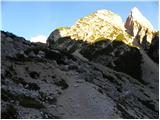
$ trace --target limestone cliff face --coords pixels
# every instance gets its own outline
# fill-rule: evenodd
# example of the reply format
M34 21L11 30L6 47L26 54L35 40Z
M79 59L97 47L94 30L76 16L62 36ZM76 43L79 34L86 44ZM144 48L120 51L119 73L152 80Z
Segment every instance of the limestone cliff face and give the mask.
M71 38L78 40L78 39L86 41L92 43L96 41L100 38L107 38L111 40L115 39L116 38L118 34L123 33L123 29L124 29L122 20L120 16L110 11L106 10L98 10L98 11L87 16L78 20L75 25L72 26L70 31Z
M154 39L154 35L155 31L152 25L141 13L138 9L138 7L137 9L136 7L132 9L129 16L128 17L125 23L125 27L127 32L131 35L135 37L135 39L137 39L140 43L141 44L145 38L147 42L151 44L152 42L153 37Z
M75 40L81 40L91 44L96 42L99 41L105 40L107 39L111 41L116 40L122 41L127 44L131 44L132 40L133 40L131 36L127 33L125 31L124 25L120 16L108 10L99 10L95 12L78 20L74 25L69 28L58 28L56 31L56 33L58 32L59 33L61 37L66 37L68 36ZM53 34L52 34L51 34L48 39L48 41L53 38L54 38L54 41L57 41L57 36L59 35L55 34L55 38Z
M111 11L103 9L90 14L78 20L77 21L73 26L69 27L64 27L58 28L54 31L52 32L48 38L47 42L49 46L52 46L52 43L57 41L60 38L66 37L70 37L73 40L78 41L82 41L91 44L93 44L100 41L104 41L108 40L111 42L115 40L117 41L121 41L126 44L133 47L140 47L148 51L152 42L156 35L156 32L151 23L143 16L139 10L135 7L131 11L125 23L123 23L122 19L118 14L114 13Z

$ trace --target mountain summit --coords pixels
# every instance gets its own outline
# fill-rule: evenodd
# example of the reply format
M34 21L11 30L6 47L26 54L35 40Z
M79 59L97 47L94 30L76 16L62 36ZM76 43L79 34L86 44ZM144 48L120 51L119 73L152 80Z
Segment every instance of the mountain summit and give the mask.
M109 10L102 9L88 15L78 20L77 21L73 26L69 27L64 27L58 28L49 36L48 41L53 40L54 38L55 41L63 37L69 37L74 40L80 40L92 44L99 41L108 40L112 42L113 40L120 41L128 45L133 46L140 47L138 46L142 44L142 41L147 41L144 43L151 44L152 40L155 36L155 31L152 25L142 14L138 9L139 8L134 7L130 12L130 13L125 23L123 23L122 18L117 14ZM136 45L135 43L136 40Z
M111 40L111 41L116 39L121 40L123 39L126 43L128 41L125 41L128 37L126 33L124 32L124 28L122 20L122 18L118 15L112 12L113 11L106 10L102 9L104 10L99 10L94 13L91 14L85 17L78 20L75 25L72 26L69 32L72 39L74 39L79 40L77 39L83 40L89 43L93 43L102 40L107 39Z
M130 12L130 13L125 23L125 28L126 28L128 33L135 37L136 39L140 40L140 43L142 43L144 36L146 40L149 43L151 43L154 36L155 31L152 25L147 18L145 18L139 10L138 8L134 7Z
M66 27L60 28L58 28L58 30L60 34L60 36L64 37L65 36L69 36L73 39L76 40L80 40L84 41L88 43L94 43L98 41L105 40L107 39L112 41L116 39L117 40L122 40L127 44L131 43L131 36L127 33L125 31L124 25L120 16L116 14L111 11L103 9L104 10L99 10L84 17L78 20L74 25L69 28L64 28Z
M150 29L154 30L153 26L152 25L149 21L149 20L146 19L148 18L145 18L137 7L135 7L131 10L130 15L132 16L133 20L138 22L143 26Z

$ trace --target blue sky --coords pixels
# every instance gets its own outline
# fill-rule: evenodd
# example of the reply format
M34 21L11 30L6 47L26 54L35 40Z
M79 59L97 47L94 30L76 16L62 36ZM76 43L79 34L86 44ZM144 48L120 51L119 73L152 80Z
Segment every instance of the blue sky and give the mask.
M1 15L2 17L2 30L11 32L17 35L25 37L26 39L30 39L32 37L40 35L44 35L48 37L49 35L55 28L63 26L70 26L74 24L76 20L93 12L94 12L99 9L106 9L111 10L116 13L120 15L122 17L123 21L125 21L130 11L133 7L137 7L147 19L149 19L155 28L158 29L158 1L146 1L148 2L142 1L137 2L139 1L132 2L134 1L118 2L105 1L97 2L86 2L82 1L76 2L71 1L63 2L65 1L57 2L50 1L42 2L36 2L30 1L22 2L18 1L10 2L4 1L1 3L2 11Z

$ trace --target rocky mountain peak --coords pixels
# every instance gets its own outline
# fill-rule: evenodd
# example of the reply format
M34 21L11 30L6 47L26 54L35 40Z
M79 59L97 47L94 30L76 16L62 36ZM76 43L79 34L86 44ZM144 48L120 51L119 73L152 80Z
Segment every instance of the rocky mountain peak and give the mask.
M130 13L125 23L125 28L126 28L128 33L135 37L136 39L140 40L140 43L142 43L144 36L146 40L149 43L151 43L154 36L155 31L152 25L148 19L144 17L138 8L134 7L130 12Z
M58 29L58 31L55 38L57 38L54 40L57 40L59 36L64 37L68 36L75 40L80 40L84 41L88 43L94 43L98 41L106 40L107 39L111 41L115 40L119 40L124 42L128 44L130 44L132 40L131 36L127 33L125 31L124 25L122 21L122 18L117 14L109 10L102 9L88 15L78 20L74 25L69 28L62 28ZM51 37L50 35L49 40ZM59 33L60 35L57 34Z
M57 29L52 33L51 34L48 39L48 43L49 45L49 41L56 41L60 38L66 37L70 37L73 40L80 40L87 43L92 44L101 41L108 40L112 42L114 40L121 41L126 44L133 47L138 47L142 46L142 48L143 48L151 44L153 39L156 35L156 31L154 29L152 25L147 18L144 17L138 8L134 7L130 12L130 13L124 25L121 17L117 14L109 10L103 9L99 10L81 18L75 22L75 24L70 27L62 27Z
M112 12L112 11L104 9L100 9L102 10L98 10L94 13L96 17L97 16L100 20L101 19L113 25L114 26L116 26L122 29L124 28L123 22L121 17L117 14Z
M149 29L154 30L153 26L152 25L148 19L144 17L140 11L137 7L135 7L131 10L130 15L132 16L133 20L137 21L138 22L145 27Z

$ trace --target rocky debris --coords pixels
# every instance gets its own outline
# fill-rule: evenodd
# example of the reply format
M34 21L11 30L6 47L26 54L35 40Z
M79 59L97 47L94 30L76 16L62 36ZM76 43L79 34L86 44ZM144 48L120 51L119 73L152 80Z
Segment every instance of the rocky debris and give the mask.
M139 64L139 60L143 60L143 54L140 55L137 48L132 48L120 42L114 42L110 44L107 41L92 45L87 45L86 43L74 42L72 43L70 39L63 38L63 39L54 43L60 48L64 48L65 49L47 48L44 44L32 43L26 44L16 40L12 40L2 39L2 44L3 48L2 51L3 55L1 71L1 98L2 114L1 118L17 118L21 119L26 118L40 118L38 119L47 118L53 119L56 118L138 118L152 118L157 119L159 114L158 102L159 100L158 93L152 90L158 91L158 87L155 87L153 83L158 84L158 81L152 80L148 83L143 82L138 79L133 78L129 73L128 75L122 70L115 70L113 68L124 62L127 64L127 58L130 57L132 61L138 62L132 65ZM110 68L101 61L98 62L98 58L102 56L108 56L107 54L111 55L115 61L109 61L116 66ZM88 61L81 60L79 57L71 54L78 48L75 47L82 48L80 52ZM20 44L23 46L22 52L18 50ZM7 37L7 33L3 32L3 36ZM31 52L34 53L34 57L29 55ZM8 58L6 53L12 54ZM104 59L105 60L109 59L109 56ZM15 34L12 38L16 39ZM18 46L13 47L14 43ZM65 44L68 48L68 52L66 49ZM120 65L119 65L119 68L124 68ZM146 86L151 83L150 87ZM9 48L11 50L6 52ZM106 46L110 45L110 48ZM86 54L88 49L88 55ZM89 53L94 53L89 55ZM116 64L116 59L118 63Z
M39 51L37 56L40 58L46 57L45 56L45 52L41 51Z

